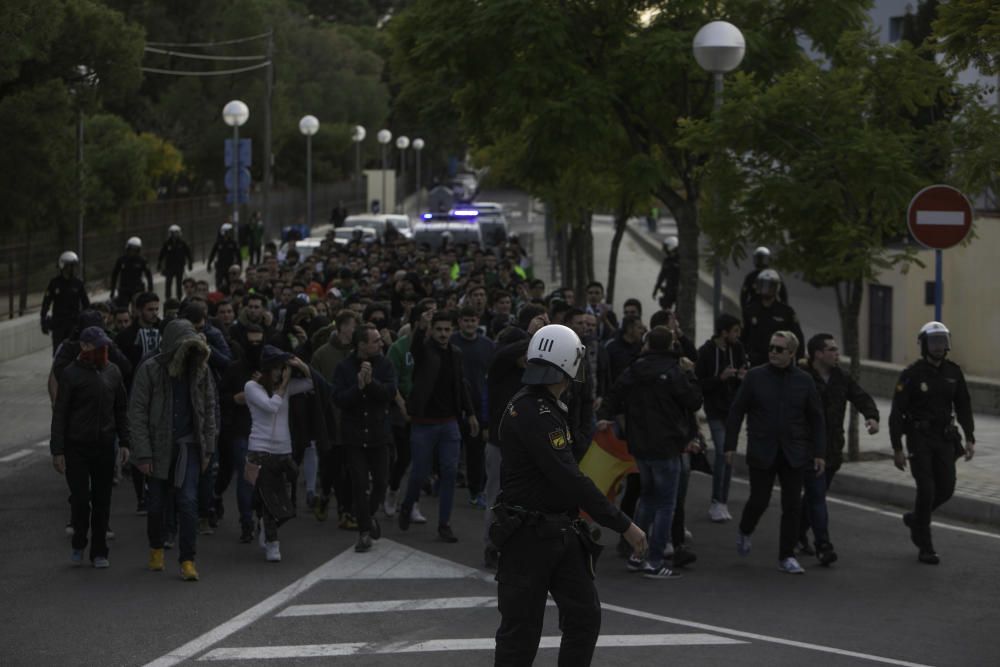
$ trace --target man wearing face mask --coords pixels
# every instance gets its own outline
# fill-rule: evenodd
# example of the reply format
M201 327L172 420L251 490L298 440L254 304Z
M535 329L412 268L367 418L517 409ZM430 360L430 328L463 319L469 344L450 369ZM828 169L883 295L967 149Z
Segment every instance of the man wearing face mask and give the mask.
M259 374L261 352L265 335L263 330L258 324L247 324L246 329L246 345L242 358L229 366L222 377L219 387L221 414L221 424L219 442L219 468L215 483L213 503L216 518L221 519L224 513L223 498L235 473L237 480L236 493L241 531L239 540L243 543L253 542L253 484L246 480L244 472L251 426L251 418L244 394L245 384Z
M931 539L931 514L952 496L956 481L955 461L963 455L967 461L972 459L975 451L974 422L969 392L961 368L945 357L950 350L950 331L941 322L931 321L922 327L918 336L922 358L905 368L897 383L889 419L890 437L897 469L905 470L908 458L917 489L914 511L903 514L903 521L910 531L911 541L917 546L919 562L937 565L939 560ZM965 432L964 448L955 420ZM903 435L905 435L908 456L903 453Z

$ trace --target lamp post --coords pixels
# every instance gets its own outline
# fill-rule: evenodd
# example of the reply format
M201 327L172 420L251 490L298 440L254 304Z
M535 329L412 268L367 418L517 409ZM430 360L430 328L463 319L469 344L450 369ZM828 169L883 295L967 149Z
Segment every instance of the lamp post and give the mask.
M387 191L386 186L387 152L387 145L392 138L392 133L387 129L382 129L377 134L377 139L381 146L382 195L380 202L380 212L385 213Z
M352 132L352 140L355 145L355 200L361 199L361 186L362 182L361 163L361 143L367 135L364 126L356 125Z
M76 142L77 194L77 252L79 263L80 279L85 280L84 232L85 214L84 144L84 106L90 102L88 92L94 88L98 82L98 78L93 70L85 65L79 65L75 68L79 77L69 91L74 95L77 113Z
M226 104L223 110L223 118L226 124L233 128L232 160L233 164L233 184L232 188L233 198L232 224L235 238L239 242L239 209L240 173L239 127L246 123L249 117L249 110L246 104L239 100L232 100Z
M745 55L745 39L737 27L725 21L714 21L705 25L696 33L693 43L693 51L695 59L702 68L712 74L714 79L714 114L718 114L722 107L724 75L738 67ZM714 264L713 295L713 306L714 318L718 318L721 313L722 292L721 287L721 264L717 258ZM717 192L712 197L717 210L720 203Z
M416 170L417 213L422 212L422 194L421 171L421 152L425 145L424 139L419 138L415 138L412 143L412 146L415 152Z
M405 208L406 186L406 150L410 144L409 138L404 135L397 138L396 142L396 146L400 153L400 164L403 184L404 206ZM398 205L398 201L394 201L394 212ZM398 195L394 199L398 199Z
M312 136L318 132L320 124L317 118L311 115L306 115L301 118L299 122L299 130L306 138L306 222L307 226L311 231L313 218L313 210L311 186L312 177L311 158L311 144Z

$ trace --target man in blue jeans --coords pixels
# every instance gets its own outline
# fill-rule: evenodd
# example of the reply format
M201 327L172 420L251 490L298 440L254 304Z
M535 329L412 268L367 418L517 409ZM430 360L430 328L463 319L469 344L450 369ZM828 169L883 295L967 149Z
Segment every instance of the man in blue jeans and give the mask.
M147 531L150 546L149 569L155 571L164 570L164 509L171 496L175 496L179 522L179 555L182 579L196 582L199 576L194 564L198 523L198 483L215 450L217 430L215 415L216 391L207 363L210 352L208 346L196 332L190 321L180 318L172 321L164 329L160 353L144 362L137 371L133 383L128 416L136 467L148 478Z
M602 431L612 424L609 419L617 415L625 415L626 440L639 470L641 489L636 525L645 530L652 526L649 554L645 562L636 555L629 557L628 567L630 571L643 573L645 577L655 579L672 579L680 576L677 570L664 566L664 551L670 538L682 470L682 454L700 441L695 414L702 403L701 391L692 372L682 370L677 355L673 350L673 335L667 327L657 326L646 335L643 349L638 359L624 371L602 403L597 428ZM674 552L674 568L695 560L690 552Z
M411 418L411 472L406 495L398 515L399 529L408 530L411 520L411 509L419 497L420 489L430 473L436 452L439 466L439 518L438 533L441 540L451 543L458 542L450 525L461 440L458 419L466 418L472 438L478 435L479 425L463 374L461 351L449 341L454 331L454 316L451 312L426 310L421 316L412 337L411 352L414 361L412 390L407 401L407 411Z

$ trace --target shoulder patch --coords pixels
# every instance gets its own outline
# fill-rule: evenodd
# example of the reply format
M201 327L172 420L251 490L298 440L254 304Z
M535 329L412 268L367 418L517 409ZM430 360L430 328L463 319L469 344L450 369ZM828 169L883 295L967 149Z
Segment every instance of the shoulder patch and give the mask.
M551 431L548 435L552 449L561 450L565 448L567 444L567 439L564 433L560 429L552 432Z
M551 414L551 409L543 400L539 400L538 414L540 415Z

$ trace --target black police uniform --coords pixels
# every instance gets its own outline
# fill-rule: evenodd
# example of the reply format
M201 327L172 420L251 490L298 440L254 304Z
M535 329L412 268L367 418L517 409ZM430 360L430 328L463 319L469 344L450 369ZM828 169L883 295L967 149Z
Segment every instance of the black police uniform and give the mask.
M958 365L946 359L937 367L924 358L913 363L902 372L896 386L889 419L890 438L894 452L903 448L902 436L905 435L910 464L910 471L916 482L917 490L913 514L905 516L911 530L911 539L922 552L933 552L930 527L932 512L952 496L956 481L955 460L964 453L958 429L954 424L953 412L967 439L974 440L974 422L969 393L963 373Z
M660 304L663 309L672 309L677 302L679 287L680 270L679 259L675 256L666 256L662 262L660 271L654 285L653 296L655 297L658 291L662 288L662 295L660 299Z
M112 290L116 290L117 294L115 301L118 306L128 306L134 295L147 289L152 291L153 285L153 280L151 272L145 259L140 255L125 254L117 260L113 269L111 279Z
M490 538L500 551L498 571L498 606L503 619L496 635L495 665L531 665L537 651L549 591L559 608L560 627L563 633L558 665L589 666L600 630L600 602L593 582L596 553L600 548L591 538L587 525L577 518L581 507L597 522L620 533L627 530L631 522L580 472L572 453L572 436L564 405L543 386L528 386L513 397L500 420L499 440L502 451L501 500Z
M740 301L741 309L745 311L748 305L753 302L760 300L756 290L756 284L758 276L764 269L754 269L745 276L741 289L740 296ZM788 303L788 298L787 289L783 281L779 286L777 300L783 303Z
M225 291L228 286L228 269L234 265L242 266L242 257L236 241L232 238L223 236L217 239L212 248L207 261L207 267L210 268L215 259L215 279L217 291Z
M158 263L158 269L166 276L165 298L170 298L172 282L176 282L176 296L179 300L182 296L182 284L185 266L188 270L192 270L192 256L190 248L183 239L170 237L164 244L159 254Z
M797 357L802 358L804 354L804 337L795 311L788 305L776 300L769 306L765 306L761 301L757 300L750 303L744 311L744 323L741 338L751 366L758 366L768 362L768 349L771 338L775 332L783 330L790 331L798 337L799 343Z
M41 308L41 320L43 333L51 333L53 351L54 355L61 342L68 338L76 324L81 312L89 308L90 304L84 284L79 278L67 278L61 273L50 281L45 291ZM51 318L48 313L51 306L52 311Z

